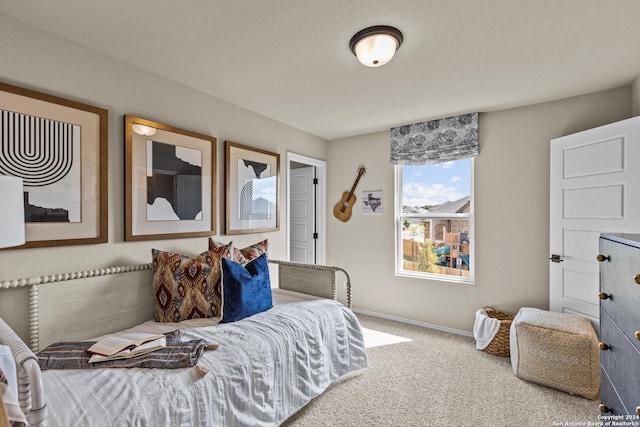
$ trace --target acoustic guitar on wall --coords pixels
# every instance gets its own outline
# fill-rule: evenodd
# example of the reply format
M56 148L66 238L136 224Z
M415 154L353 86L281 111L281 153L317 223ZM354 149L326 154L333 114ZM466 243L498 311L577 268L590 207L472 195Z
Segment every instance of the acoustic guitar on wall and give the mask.
M356 201L356 197L354 194L355 189L361 177L365 172L365 168L361 166L358 170L358 175L350 191L348 192L344 192L342 197L340 201L335 205L334 210L334 216L338 219L343 222L347 222L351 217L353 205L354 205Z

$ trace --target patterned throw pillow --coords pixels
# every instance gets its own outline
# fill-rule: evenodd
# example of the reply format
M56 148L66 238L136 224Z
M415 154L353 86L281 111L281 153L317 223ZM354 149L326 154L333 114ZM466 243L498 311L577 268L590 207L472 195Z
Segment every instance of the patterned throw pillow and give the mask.
M220 259L224 257L230 258L232 252L230 244L201 254L196 258L154 249L152 250L154 275L153 283L156 305L156 321L163 322L175 322L188 319L215 317L221 316L221 303L222 305Z
M10 427L27 427L27 420L20 407L18 397L12 387L9 386L7 377L4 372L0 369L0 398L0 405L4 404L0 411L0 416L5 416L8 422Z
M243 249L233 248L233 256L232 260L242 265L244 265L251 261L268 252L268 238L262 241L244 248ZM232 242L226 244L216 241L209 237L209 250L232 245Z
M221 275L221 259L232 259L234 251L234 249L231 242L227 245L223 245L217 248L208 250L199 255L196 259L196 261L207 264L211 266L211 270L209 274L208 281L211 285L213 293L213 307L214 317L222 316L222 298Z

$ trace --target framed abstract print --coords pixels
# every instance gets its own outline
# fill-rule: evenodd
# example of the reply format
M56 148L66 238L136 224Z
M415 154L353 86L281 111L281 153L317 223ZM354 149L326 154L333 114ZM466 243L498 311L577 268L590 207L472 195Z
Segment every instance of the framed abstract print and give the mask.
M225 216L226 234L240 234L275 231L279 230L279 154L235 143L227 140L225 146L226 209Z
M108 110L74 101L6 84L0 82L0 174L20 177L23 181L25 220L25 247L36 247L104 243L108 241Z
M216 233L216 138L162 124L144 119L126 115L125 120L125 240L130 241L206 236L210 236Z

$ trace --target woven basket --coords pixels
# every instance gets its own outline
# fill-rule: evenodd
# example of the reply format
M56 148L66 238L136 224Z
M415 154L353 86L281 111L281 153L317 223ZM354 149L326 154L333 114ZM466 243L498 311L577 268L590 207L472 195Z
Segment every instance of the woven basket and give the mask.
M509 340L511 324L515 316L511 313L495 310L489 306L484 308L488 317L498 319L500 323L499 329L492 341L483 351L490 354L502 357L510 357L510 344Z

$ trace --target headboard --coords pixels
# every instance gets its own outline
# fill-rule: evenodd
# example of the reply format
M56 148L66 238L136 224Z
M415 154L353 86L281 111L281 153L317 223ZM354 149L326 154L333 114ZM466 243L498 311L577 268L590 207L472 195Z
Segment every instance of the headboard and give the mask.
M4 281L0 282L0 290L21 287L29 287L29 347L34 353L55 342L88 339L128 328L154 318L155 302L151 284L153 279L152 263L101 268L92 270ZM337 267L269 260L276 267L271 269L272 286L322 297L337 299L336 284L336 272L342 272L346 278L346 306L351 308L351 290L350 277L344 269Z

